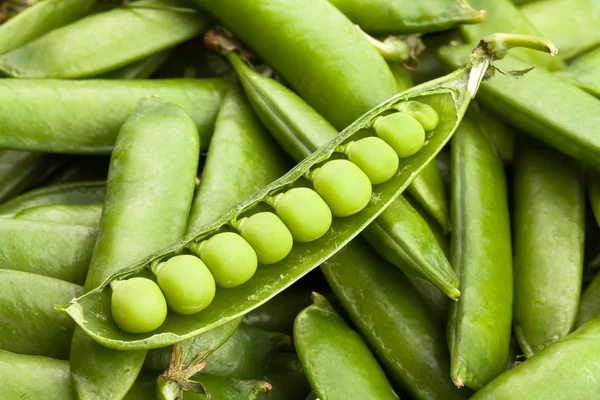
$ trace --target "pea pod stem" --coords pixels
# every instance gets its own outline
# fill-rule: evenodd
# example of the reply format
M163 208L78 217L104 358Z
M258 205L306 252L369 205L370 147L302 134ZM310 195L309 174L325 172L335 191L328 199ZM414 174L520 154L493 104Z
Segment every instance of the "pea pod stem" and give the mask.
M369 42L383 57L387 61L391 63L396 63L403 64L406 68L413 69L417 68L419 64L418 56L421 54L425 47L418 35L397 36L391 35L386 38L382 41L378 40L365 32L356 24L357 28Z

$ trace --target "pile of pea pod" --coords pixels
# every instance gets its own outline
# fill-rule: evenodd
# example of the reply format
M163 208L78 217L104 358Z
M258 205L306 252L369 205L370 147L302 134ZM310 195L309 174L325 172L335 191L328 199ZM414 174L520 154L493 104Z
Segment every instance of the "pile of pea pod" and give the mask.
M0 0L0 400L121 400L356 400L600 400L600 36L600 6L593 0Z

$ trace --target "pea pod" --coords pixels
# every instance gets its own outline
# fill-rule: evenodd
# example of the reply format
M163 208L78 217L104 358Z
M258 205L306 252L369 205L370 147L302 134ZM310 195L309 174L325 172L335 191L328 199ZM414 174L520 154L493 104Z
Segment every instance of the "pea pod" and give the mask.
M439 80L413 88L386 101L369 112L278 180L268 185L203 228L189 234L181 240L110 276L96 288L67 305L58 308L70 315L81 328L96 341L109 348L135 350L161 347L190 338L244 314L259 306L293 283L332 255L352 239L387 207L445 144L454 132L490 62L498 55L502 56L517 38L519 44L551 49L551 44L539 38L500 35L487 38L476 51L466 66ZM435 109L440 117L440 121L436 129L430 133L422 149L412 157L402 159L395 175L387 182L374 186L372 199L362 211L348 217L334 219L330 229L319 239L311 243L296 243L286 258L265 268L258 268L254 276L244 284L218 292L209 306L201 312L193 315L168 315L163 325L152 332L140 334L128 334L116 327L109 309L99 307L109 300L111 282L148 272L148 268L167 258L190 251L195 252L199 243L218 232L222 232L227 224L250 211L255 211L281 190L304 185L303 177L314 166L329 159L339 145L370 126L376 117L393 109L398 103L409 100L418 101ZM499 54L483 50L500 50Z
M16 197L0 205L0 217L5 218L9 218L13 217L20 212L26 209L41 206L55 204L88 204L101 203L104 199L106 181L94 181L92 182L82 182L52 185L32 190Z
M574 325L575 328L578 328L593 318L600 313L600 274L597 274L587 287L583 293Z
M26 209L16 214L14 218L31 221L43 221L59 223L64 223L97 227L99 224L102 208L101 204L78 205L60 204L44 205Z
M167 60L172 51L169 49L156 53L145 58L124 66L118 69L105 73L100 76L101 79L147 79L151 77L155 71L157 71Z
M511 0L470 0L471 4L477 8L487 10L487 17L481 24L467 25L460 26L460 30L465 40L469 43L476 44L481 37L497 32L501 32L539 36L541 35L540 31L529 21L513 3ZM550 55L537 52L530 49L515 49L512 55L521 59L526 63L552 71L565 68L564 62L558 57L553 57ZM562 56L562 47L558 46L560 50L559 56Z
M226 378L216 377L208 375L200 375L194 378L204 389L206 396L199 394L187 392L183 399L211 400L212 399L245 400L259 400L269 393L270 389L270 385L266 382L255 380L239 380Z
M0 317L3 322L0 327L0 349L22 354L37 355L63 359L69 359L69 347L74 325L69 319L53 310L54 304L59 304L74 296L79 296L83 292L81 286L56 279L19 271L0 270Z
M597 134L597 127L600 123L600 103L597 99L580 89L541 69L534 69L517 83L512 77L500 76L493 80L482 84L478 99L485 107L497 116L563 153L597 168L600 168L600 139ZM459 65L462 57L469 52L469 47L457 46L440 48L440 56L447 65ZM528 68L528 64L508 55L498 66L503 69L512 70L522 70Z
M0 150L0 202L9 199L20 192L36 180L39 179L41 174L48 168L48 164L50 160L49 156L45 154L7 150Z
M579 57L569 65L567 69L563 71L557 72L557 76L572 84L577 86L598 98L600 98L600 75L597 68L598 63L600 63L600 47L599 49L595 49Z
M469 115L484 134L491 138L502 160L506 164L510 164L513 160L515 144L516 129L502 122L487 110L483 108L477 103L473 103Z
M300 98L284 86L251 70L237 55L231 53L227 56L237 72L251 103L265 125L287 153L298 163L307 157L311 151L326 143L329 138L335 137L337 131L326 121ZM399 197L392 205L393 210L387 208L379 218L366 229L364 234L380 253L385 253L386 258L408 273L425 278L450 297L456 299L460 295L457 279L449 263L433 238L426 224L405 200ZM399 212L412 217L410 222L397 216Z
M93 76L113 70L176 45L194 37L208 27L208 19L201 14L172 9L181 4L173 0L142 0L134 2L135 9L117 8L107 12L95 14L63 27L55 29L33 41L0 57L0 70L12 77L25 78L80 78ZM88 45L92 39L95 46ZM97 41L98 36L103 40Z
M0 114L3 123L0 127L0 147L21 150L84 154L110 154L121 126L135 107L140 98L150 95L154 95L179 105L188 111L196 123L205 150L208 145L218 108L229 87L223 80L217 79L195 80L179 79L169 80L88 80L82 81L1 79L0 84L0 99L8 99ZM28 121L27 125L21 122Z
M120 130L111 161L99 234L84 287L88 292L100 284L107 276L136 259L181 238L184 234L192 199L199 156L199 139L195 125L190 116L183 108L156 98L147 98L142 100ZM73 336L71 356L71 372L76 392L80 398L122 398L133 384L142 366L147 351L119 352L108 349L95 342L78 328ZM110 301L100 306L110 308Z
M471 399L476 400L495 400L542 399L546 398L567 399L576 395L579 400L595 400L600 390L600 381L596 378L600 373L600 316L595 318L567 336L549 346L529 359L503 374L475 394Z
M217 3L211 0L194 0L195 4L216 18L254 51L288 83L301 97L339 130L344 129L368 110L396 94L394 78L383 58L346 17L332 5L323 0L287 1L274 2L267 0L222 0Z
M95 0L49 0L41 2L37 2L32 6L0 25L0 54L5 54L26 44L52 30L68 24L87 14L95 3Z
M300 359L312 388L322 400L347 398L374 399L382 400L387 399L398 399L380 367L368 348L359 335L351 329L335 311L323 296L313 293L313 304L297 315L294 325L294 341Z
M98 232L98 227L75 224L64 224L42 221L32 221L16 219L0 219L0 240L3 244L0 252L2 259L0 269L23 271L51 277L83 285Z
M569 59L590 49L600 44L600 10L595 0L545 0L524 5L520 9L523 14L538 30L544 36L553 41L560 50L562 58ZM566 14L570 18L564 18Z
M406 390L412 397L419 400L443 398L448 400L465 398L453 385L449 376L449 362L442 324L430 317L430 312L400 272L393 268L383 260L370 252L368 246L360 239L356 239L320 267L326 279L354 323L392 378Z
M291 288L282 292L259 307L249 312L244 318L244 322L249 325L267 331L282 332L291 335L293 330L293 323L296 315L303 309L310 305L310 296L308 291Z
M507 361L511 330L513 282L510 225L506 184L503 167L490 139L483 135L471 119L464 119L452 143L451 152L452 195L451 210L453 227L451 245L451 261L460 279L463 296L459 302L452 304L448 324L448 340L451 362L451 377L457 387L466 386L475 390L480 388L505 370Z
M450 232L450 226L448 206L441 177L436 163L430 162L414 180L407 190L418 202L424 206L428 213L432 215L436 221L442 228L445 233Z
M514 190L515 194L514 241L515 252L514 265L515 281L514 306L514 332L522 350L528 357L571 332L579 304L583 271L585 216L585 203L583 169L579 163L531 139L520 138L513 170L515 179Z
M408 1L395 1L391 2L383 0L373 1L364 0L360 1L340 0L328 0L351 20L367 32L377 35L386 35L392 33L421 33L443 31L462 24L480 24L486 17L486 12L474 10L465 0L438 0L424 4Z
M49 398L53 399L76 400L71 385L68 361L59 360L38 356L22 355L0 350L0 370L3 376L0 388L0 398L8 400L24 398L31 399L40 399Z
M305 375L300 361L295 353L279 353L273 360L268 370L262 379L269 383L272 387L269 397L270 400L305 400L305 393L310 392L310 386Z

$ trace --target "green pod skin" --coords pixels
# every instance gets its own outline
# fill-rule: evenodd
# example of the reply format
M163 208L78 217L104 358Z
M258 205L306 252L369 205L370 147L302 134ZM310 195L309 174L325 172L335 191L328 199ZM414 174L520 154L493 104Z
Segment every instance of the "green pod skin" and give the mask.
M381 368L367 346L359 335L350 328L336 312L323 296L313 292L313 304L298 314L294 324L294 342L300 359L312 388L319 398L323 400L356 398L365 400L374 399L380 400L391 399L398 399Z
M490 138L491 138L503 162L506 164L511 164L514 156L516 130L515 128L502 122L486 109L480 107L478 103L473 103L474 107L471 106L469 115L477 125L480 130Z
M330 138L335 136L337 132L326 120L300 98L284 86L253 71L235 55L230 55L229 59L236 71L252 104L263 122L284 150L297 162L301 161ZM403 218L398 218L395 212L387 210L363 232L364 235L381 236L386 231L383 226L403 225L400 229L387 230L382 241L378 240L379 250L407 262L393 263L409 274L416 274L427 279L435 278L431 282L454 299L460 295L458 289L458 278L441 250L435 246L435 241L426 242L427 237L416 233L417 229L413 224L404 223ZM423 243L429 248L427 252L415 253L406 252L412 249L413 237L423 238ZM399 203L396 208L406 208L406 201L399 196L393 203ZM426 227L426 223L414 213L416 222L422 227ZM426 171L424 180L429 181L428 175L433 175ZM438 193L434 196L439 199L443 196ZM416 184L419 188L424 185Z
M573 158L587 163L596 168L600 168L600 137L597 133L597 128L600 124L600 102L591 95L544 70L537 68L527 73L525 78L516 83L512 77L498 76L493 80L482 83L478 95L478 100L498 117ZM440 56L447 65L460 65L464 56L469 53L471 45L440 48ZM508 55L497 65L504 70L523 70L532 66Z
M290 288L276 296L261 306L249 312L244 318L244 323L249 325L266 331L277 332L282 332L291 335L293 332L293 323L296 316L301 310L307 307L311 304L310 297L310 293L306 291Z
M491 141L480 132L472 121L464 118L451 144L451 171L452 177L451 213L453 227L451 245L451 263L459 276L462 295L460 301L451 306L447 332L451 363L451 377L457 387L465 386L477 390L504 371L507 361L511 331L513 282L510 225L506 184L503 167Z
M190 392L185 392L182 400L207 400L216 399L239 400L256 400L263 399L270 390L270 385L266 382L255 380L239 380L219 377L208 375L200 374L192 378L195 381L200 383L208 395L206 395Z
M172 102L186 109L196 123L204 150L208 147L218 109L225 94L229 89L229 84L220 79L191 80L187 79L159 80L89 80L79 81L57 80L1 79L0 84L0 99L7 102L0 116L3 122L0 128L0 147L13 149L59 153L84 154L110 154L120 128L136 106L140 98L150 95L155 95L167 101ZM21 122L28 121L28 125Z
M502 32L531 35L536 36L544 36L521 12L512 0L470 0L470 3L476 8L486 10L487 16L483 22L479 24L469 25L463 25L459 29L464 39L473 46L479 41L481 37L497 32ZM515 49L512 54L527 63L530 67L533 65L551 71L560 70L565 68L565 63L559 58L563 56L563 47L557 46L559 49L559 57L552 57L551 55L542 53L528 49Z
M520 136L513 168L514 180L514 309L513 329L521 349L528 358L571 332L577 313L582 283L584 250L585 216L585 190L583 169L581 164L531 139Z
M20 192L36 180L48 169L50 158L47 154L8 150L0 150L0 202L4 202Z
M90 11L96 0L47 0L42 2L37 2L32 6L0 25L0 54L5 54L26 44L50 31L70 23L84 16Z
M600 47L599 49L595 49L577 58L574 62L570 63L567 69L556 73L559 77L572 84L577 86L598 98L600 98L600 73L597 67L600 62Z
M16 197L0 205L0 218L11 218L20 212L27 209L41 206L57 204L68 204L79 205L102 203L105 195L105 181L93 181L89 182L81 182L51 185L32 190Z
M432 319L430 311L400 272L372 253L367 245L360 239L356 239L320 267L326 279L335 294L359 331L363 336L391 377L399 384L416 400L428 400L439 399L456 400L468 397L468 390L457 390L450 379L448 353L441 323Z
M194 0L195 4L212 15L237 36L283 77L296 92L338 129L342 130L368 110L396 93L394 78L384 59L349 20L332 5L322 0L289 1L249 0L222 0L217 3L211 0Z
M0 240L2 244L0 269L23 271L51 277L73 283L83 284L87 273L98 231L98 226L92 226L69 224L41 221L30 221L22 219L8 219L0 218Z
M295 353L280 353L275 356L262 379L267 382L272 386L269 396L269 400L305 400L305 394L311 390L310 385L303 370L302 365Z
M50 399L75 400L75 396L71 386L71 382L69 370L69 362L40 356L22 355L0 350L0 370L3 376L0 388L0 398L7 400L20 399Z
M115 70L103 74L97 77L103 79L115 79L119 80L138 79L148 79L167 61L172 51L169 49L151 55L143 59L139 60Z
M600 391L600 382L597 378L600 374L600 317L596 317L572 333L549 346L536 355L500 376L475 394L470 400L507 400L530 399L563 399L596 400Z
M230 339L205 359L206 365L201 371L202 374L246 380L255 379L262 379L272 359L282 346L291 344L291 338L285 334L265 331L242 323Z
M74 204L54 204L50 205L43 205L30 208L21 211L15 215L14 219L19 219L33 221L42 221L78 225L82 225L94 227L98 227L99 225L102 209L102 204L72 205Z
M427 211L441 227L445 234L449 233L451 229L450 223L449 208L441 176L436 162L430 162L414 180L407 190Z
M595 0L546 0L527 4L520 8L523 14L537 29L543 36L553 41L560 50L560 56L566 60L600 45L600 10ZM570 18L565 18L566 14Z
M435 32L447 30L463 24L480 24L486 17L486 12L473 9L465 0L435 0L424 3L407 0L392 1L380 0L329 0L332 4L348 17L352 22L358 25L367 32L374 35L380 35ZM473 5L473 1L468 1Z
M388 63L388 66L392 73L396 84L396 89L398 93L408 89L413 86L413 82L410 71L402 65Z
M55 29L33 41L0 57L0 70L10 76L20 78L52 78L69 79L90 77L122 67L132 62L139 60L188 40L203 32L208 27L209 19L197 13L183 12L169 9L181 5L175 0L141 0L134 3L135 9L119 7L107 12L94 14L63 27Z
M0 270L0 318L3 322L0 326L0 349L22 354L37 355L61 359L69 359L69 348L74 326L71 320L53 309L54 305L71 299L80 295L83 291L82 287L71 283L56 279L19 271Z
M579 307L574 326L574 328L578 328L593 318L600 313L600 274L597 274L584 291L579 304Z
M184 235L193 194L199 157L199 138L194 122L183 108L156 98L146 98L141 101L121 129L112 155L99 233L84 288L88 291L96 287L109 275L151 252L179 239ZM80 398L122 398L133 384L142 366L147 351L119 352L105 347L95 342L81 330L77 329L73 338L71 350L71 371L75 389Z

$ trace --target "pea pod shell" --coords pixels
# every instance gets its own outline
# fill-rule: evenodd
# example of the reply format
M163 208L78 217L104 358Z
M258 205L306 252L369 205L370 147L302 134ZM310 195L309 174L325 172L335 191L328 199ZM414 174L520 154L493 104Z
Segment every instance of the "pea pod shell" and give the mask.
M299 313L294 324L294 342L312 388L322 400L354 397L362 399L398 399L373 355L360 336L350 328L321 295L314 293L313 298L314 304Z
M579 163L531 139L520 138L513 170L515 199L514 204L514 283L514 319L513 328L520 347L526 356L530 356L569 333L573 326L579 303L583 271L585 216L585 203L583 169Z
M502 164L489 138L483 135L470 119L464 118L451 145L452 184L451 211L453 227L451 245L451 261L460 279L462 294L460 301L452 304L447 329L451 363L451 376L457 387L466 386L477 390L504 371L507 361L511 330L513 285L510 222L505 178Z
M206 396L201 394L186 392L184 395L184 400L204 400L217 399L240 400L258 400L263 398L270 392L270 385L266 382L255 380L240 380L224 378L207 375L198 375L194 380L200 383L206 392Z
M197 126L204 149L208 146L217 112L223 97L230 87L221 79L192 80L184 79L162 80L87 80L83 81L19 79L1 79L0 84L0 99L6 102L0 113L3 123L0 127L0 147L21 150L82 154L110 154L120 128L134 109L140 98L151 95L155 95L165 100L179 105L189 112ZM21 122L28 121L27 125Z
M555 73L561 78L572 84L577 86L598 98L600 97L600 74L597 67L600 62L600 49L595 49L575 59L565 70Z
M450 223L449 208L440 174L436 163L431 161L414 180L407 190L431 214L446 234L451 231Z
M119 7L107 12L92 15L60 28L55 29L33 41L0 57L0 69L9 76L21 78L80 78L93 76L116 69L192 38L202 32L208 25L208 19L197 13L183 12L170 9L181 4L172 0L142 0L134 3L133 8Z
M597 274L585 290L581 298L577 315L574 326L576 329L596 316L600 314L600 274Z
M102 204L77 205L61 204L45 205L26 209L18 213L14 219L19 219L33 221L42 221L60 223L76 224L94 227L98 227L102 210Z

